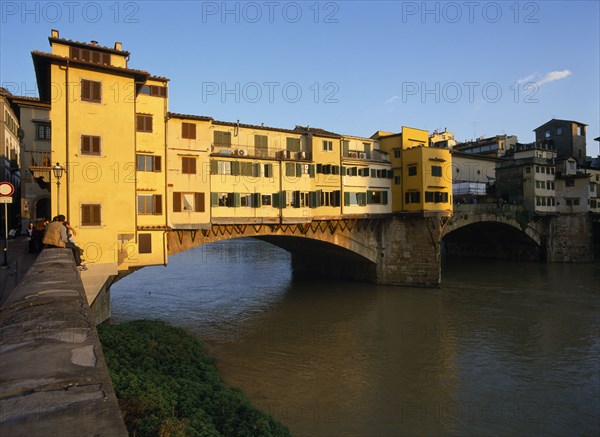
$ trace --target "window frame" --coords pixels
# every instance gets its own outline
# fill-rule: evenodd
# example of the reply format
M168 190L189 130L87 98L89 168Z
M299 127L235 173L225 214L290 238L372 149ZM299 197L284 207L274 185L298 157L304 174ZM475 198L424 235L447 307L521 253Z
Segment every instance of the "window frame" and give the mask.
M102 226L102 205L98 203L82 203L80 206L80 221L81 227L95 227ZM87 215L89 217L89 221L84 221ZM89 212L84 210L89 207ZM97 207L97 211L93 211L96 209Z
M102 82L86 79L81 79L80 84L81 91L80 94L81 101L93 103L102 103ZM93 88L97 86L97 89ZM97 91L97 93L94 92Z

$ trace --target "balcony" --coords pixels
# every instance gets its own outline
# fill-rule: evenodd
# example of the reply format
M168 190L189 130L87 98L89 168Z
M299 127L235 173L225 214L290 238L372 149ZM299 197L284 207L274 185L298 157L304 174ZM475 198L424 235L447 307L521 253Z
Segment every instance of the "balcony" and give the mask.
M285 149L263 148L258 148L254 146L224 145L213 144L211 147L211 157L217 157L215 156L254 158L259 159L279 159L292 160L309 161L313 158L311 152L305 151L292 151Z

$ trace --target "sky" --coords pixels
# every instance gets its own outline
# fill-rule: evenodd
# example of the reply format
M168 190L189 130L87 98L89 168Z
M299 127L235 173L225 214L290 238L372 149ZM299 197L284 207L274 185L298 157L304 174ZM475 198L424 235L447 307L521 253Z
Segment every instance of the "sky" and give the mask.
M468 1L446 2L401 1L266 1L232 2L210 1L72 1L30 2L0 1L0 85L17 95L37 96L31 52L35 50L50 51L48 37L52 28L60 31L60 37L112 47L119 40L131 55L128 67L170 78L169 111L208 116L220 120L287 128L298 125L316 127L347 135L370 136L377 130L400 132L403 126L454 132L458 141L503 134L517 135L521 143L535 140L533 129L553 118L575 120L587 124L587 153L594 156L599 155L597 138L600 134L600 1Z

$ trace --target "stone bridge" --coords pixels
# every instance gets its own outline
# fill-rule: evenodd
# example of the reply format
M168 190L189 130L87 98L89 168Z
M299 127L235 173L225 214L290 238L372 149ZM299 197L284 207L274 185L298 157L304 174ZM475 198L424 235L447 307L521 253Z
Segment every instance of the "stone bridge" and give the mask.
M475 204L473 205L455 205L453 216L442 225L441 239L447 255L463 255L487 258L522 260L527 261L569 262L589 262L593 260L592 239L592 216L588 214L561 214L538 216L528 213L522 205L515 205Z
M441 280L439 242L440 219L436 217L390 217L329 220L318 220L307 223L290 224L226 225L213 224L209 230L175 230L168 232L169 254L174 254L193 247L227 239L253 237L276 245L291 253L294 274L334 277L392 285L425 286L438 286Z

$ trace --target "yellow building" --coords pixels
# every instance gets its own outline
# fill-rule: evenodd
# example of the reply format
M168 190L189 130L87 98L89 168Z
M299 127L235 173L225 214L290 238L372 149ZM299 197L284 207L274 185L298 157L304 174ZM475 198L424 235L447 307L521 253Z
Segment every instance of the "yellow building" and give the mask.
M50 39L51 53L32 52L41 101L51 101L50 117L52 128L51 150L52 164L65 167L65 174L59 181L51 180L52 215L65 214L77 232L77 243L84 249L87 262L104 266L109 270L127 270L130 266L166 264L166 241L164 233L167 228L165 205L166 179L163 164L166 150L164 124L167 108L167 79L150 76L147 72L127 68L129 52L123 50L118 42L111 48L100 46L96 42L82 43L60 38L58 31L53 30Z
M449 149L429 147L429 131L407 127L402 127L402 132L395 134L384 132L377 132L371 137L380 140L382 149L390 154L393 171L392 197L393 201L392 208L394 213L441 213L445 215L450 215L452 211L452 161Z
M400 134L380 132L370 138L338 134L321 129L298 126L288 129L221 121L205 116L168 112L169 80L128 66L129 53L118 42L112 48L62 39L54 29L50 38L51 53L33 52L41 102L51 102L48 122L52 125L51 166L59 165L67 169L60 181L51 180L52 215L65 214L77 231L77 243L84 248L88 265L103 268L105 276L134 267L167 263L166 232L180 229L209 229L214 224L306 223L316 220L389 216L393 212L451 212L451 182L439 173L452 164L448 150L429 148L427 131L405 127Z

